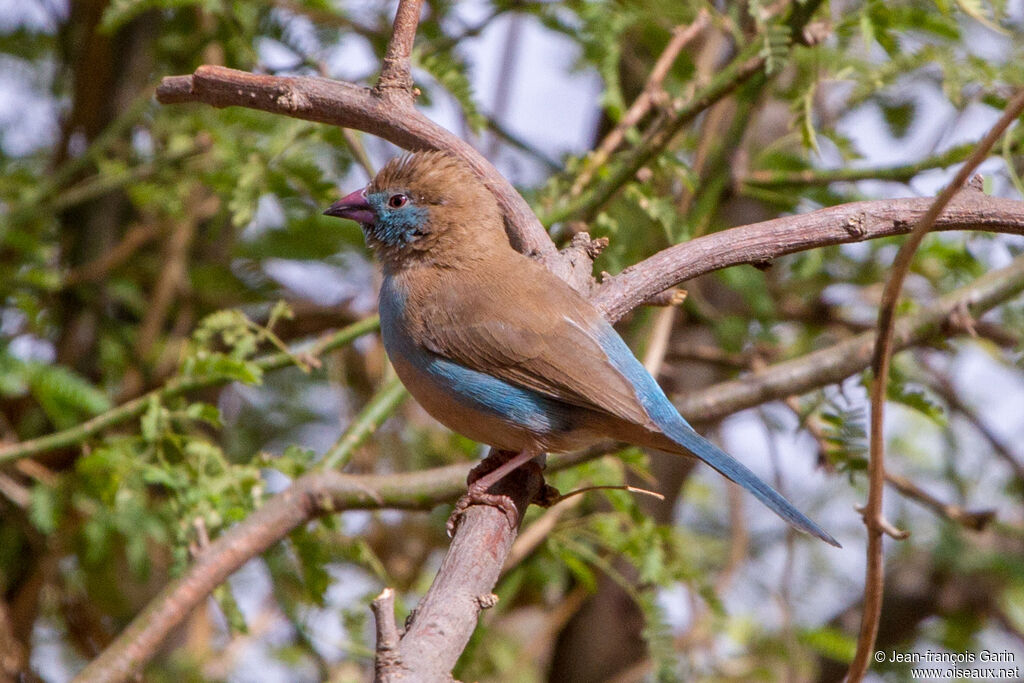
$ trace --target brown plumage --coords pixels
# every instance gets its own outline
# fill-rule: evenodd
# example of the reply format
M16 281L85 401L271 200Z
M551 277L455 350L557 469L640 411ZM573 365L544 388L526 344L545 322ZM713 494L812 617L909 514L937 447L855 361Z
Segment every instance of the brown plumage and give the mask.
M386 349L401 379L426 410L454 431L504 450L521 452L513 465L541 452L571 450L606 436L699 458L749 490L785 520L835 545L835 541L736 460L694 432L610 325L589 302L558 277L510 246L496 201L480 180L459 160L438 152L421 152L390 161L365 190L349 195L332 206L326 213L361 221L369 244L381 259L385 275L380 297L381 330Z

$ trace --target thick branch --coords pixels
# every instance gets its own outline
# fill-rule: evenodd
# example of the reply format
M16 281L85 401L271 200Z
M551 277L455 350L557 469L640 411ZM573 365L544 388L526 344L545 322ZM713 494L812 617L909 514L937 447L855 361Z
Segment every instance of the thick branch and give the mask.
M245 563L313 517L353 509L426 509L454 499L465 490L466 465L454 465L426 471L388 475L346 475L331 471L311 473L296 480L289 489L271 498L255 513L213 542L180 579L166 587L98 659L84 670L79 681L123 680L150 659L170 630L179 624L214 588ZM840 381L870 366L875 333L871 331L827 349L770 367L748 378L722 383L692 395L679 404L682 413L695 423L713 421L736 411ZM926 342L942 331L943 322L967 308L972 315L978 315L1024 291L1024 255L1005 268L988 274L940 299L935 305L897 322L895 338L897 349ZM568 468L614 450L617 444L605 441L585 451L550 457L548 470ZM484 557L460 552L463 561L496 562L497 555ZM464 530L482 528L477 519L468 517L460 526L460 536ZM495 521L508 528L505 518L498 512ZM503 549L503 541L486 547ZM491 588L471 590L486 593Z
M263 552L298 526L317 516L342 510L382 508L427 509L452 498L465 488L466 466L457 465L444 468L398 475L374 475L352 476L332 471L314 472L299 478L286 490L278 494L236 526L230 529L208 546L189 568L184 576L165 587L103 653L86 667L75 680L79 683L91 682L102 683L126 680L149 660L166 637L210 592L247 561Z
M493 506L473 505L467 509L432 585L411 616L412 621L401 641L399 651L403 666L415 671L415 680L443 681L447 679L476 627L478 613L494 604L493 590L519 528L511 527L503 511ZM522 513L544 484L537 468L521 467L504 478L490 491L511 497L522 522Z
M255 74L206 64L198 68L192 76L165 77L157 89L157 100L164 104L200 102L220 108L239 106L368 132L409 150L442 149L461 157L480 176L495 195L506 217L510 238L517 249L546 261L558 259L555 246L525 200L499 172L470 145L421 114L408 98L394 97L350 83L315 77L281 77Z
M915 198L856 202L738 227L697 238L664 250L624 270L601 285L591 299L610 320L615 321L655 294L694 277L719 269L740 264L765 264L777 257L813 248L906 234L932 204L932 200ZM973 190L964 190L957 195L936 221L936 230L979 230L1024 235L1024 202L988 196Z

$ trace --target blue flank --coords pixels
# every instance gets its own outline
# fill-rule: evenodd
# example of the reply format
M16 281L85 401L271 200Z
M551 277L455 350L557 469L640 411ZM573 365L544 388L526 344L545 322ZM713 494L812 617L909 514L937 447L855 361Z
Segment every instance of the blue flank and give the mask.
M577 420L575 407L487 374L463 366L421 348L410 340L400 321L406 299L389 277L384 279L380 294L379 309L384 342L389 356L400 356L430 376L445 389L447 393L471 410L486 413L539 434L571 431Z
M473 370L430 353L424 370L446 385L455 397L469 408L490 414L539 434L570 431L575 421L573 417L574 407L529 389L523 388L487 374Z
M652 420L666 436L731 480L742 486L788 523L815 536L836 547L840 547L837 541L798 510L780 494L761 480L745 466L709 441L700 436L678 412L654 379L637 359L622 339L610 325L604 324L595 331L598 342L615 368L632 384L643 407Z
M379 242L392 247L402 247L412 242L415 237L418 228L425 220L427 216L427 208L413 205L411 201L401 208L395 209L387 206L387 199L391 196L392 192L376 192L366 196L367 203L371 205L378 219L370 228L374 236Z

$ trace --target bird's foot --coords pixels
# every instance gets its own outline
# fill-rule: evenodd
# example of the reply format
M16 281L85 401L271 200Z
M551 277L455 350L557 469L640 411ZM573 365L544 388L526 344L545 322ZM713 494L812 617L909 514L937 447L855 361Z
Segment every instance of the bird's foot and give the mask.
M498 508L505 514L510 526L514 528L519 522L519 513L511 497L503 494L497 494L487 493L487 488L478 485L477 481L469 486L468 491L457 502L452 513L446 523L446 529L449 537L453 537L463 516L468 508L474 505L486 505Z
M511 497L503 494L489 493L489 489L511 472L521 467L536 467L539 475L543 468L539 463L533 461L537 454L527 451L518 453L496 450L471 470L467 478L469 486L467 493L460 498L447 522L446 527L449 537L453 536L463 515L470 506L479 504L496 507L504 513L511 527L515 528L520 520L520 514Z

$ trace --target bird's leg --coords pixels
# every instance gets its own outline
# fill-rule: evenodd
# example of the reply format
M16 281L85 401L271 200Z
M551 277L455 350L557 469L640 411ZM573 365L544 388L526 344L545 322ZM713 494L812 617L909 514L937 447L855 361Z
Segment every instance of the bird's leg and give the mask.
M464 513L471 505L478 504L494 506L503 511L511 526L515 527L519 520L519 514L511 498L507 495L487 493L489 489L511 472L528 463L539 455L536 451L528 450L517 453L506 451L494 450L491 454L475 467L471 471L467 478L469 486L467 493L458 501L446 525L449 536L453 536L459 521Z

